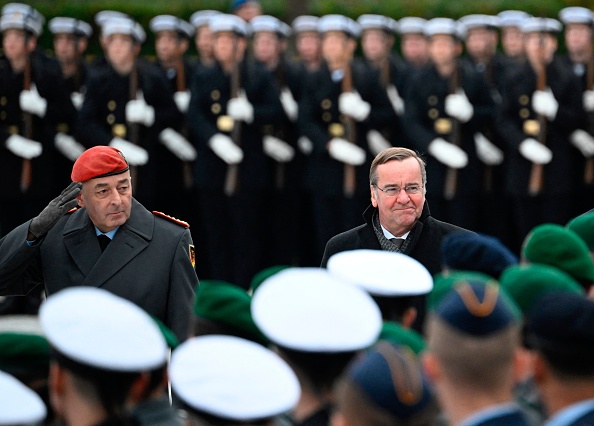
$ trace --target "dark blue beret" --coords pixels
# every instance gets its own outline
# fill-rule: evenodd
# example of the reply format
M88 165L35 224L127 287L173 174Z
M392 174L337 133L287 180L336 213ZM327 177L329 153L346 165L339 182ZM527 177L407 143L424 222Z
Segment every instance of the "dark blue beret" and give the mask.
M233 0L231 4L231 10L234 11L248 3L260 3L256 0Z
M464 333L479 337L489 335L520 321L520 310L499 285L491 283L472 282L457 284L451 290L436 307L435 312L442 319L453 327Z
M509 266L517 264L519 259L504 245L496 238L491 236L467 232L456 232L446 236L442 242L441 246L442 262L450 269L475 271L487 274L498 279L503 270Z
M419 361L411 349L402 345L395 346L385 341L379 343L373 348L351 365L347 373L350 380L378 407L389 413L398 419L406 420L419 412L429 405L433 399L432 393L428 382L422 371Z

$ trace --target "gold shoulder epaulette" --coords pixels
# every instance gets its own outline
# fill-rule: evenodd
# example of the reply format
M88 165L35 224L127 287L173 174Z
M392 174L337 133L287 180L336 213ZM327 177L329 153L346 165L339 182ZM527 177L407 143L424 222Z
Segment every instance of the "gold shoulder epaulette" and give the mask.
M166 214L158 211L152 211L153 214L157 216L168 220L185 228L187 228L186 229L190 227L189 223L186 222Z

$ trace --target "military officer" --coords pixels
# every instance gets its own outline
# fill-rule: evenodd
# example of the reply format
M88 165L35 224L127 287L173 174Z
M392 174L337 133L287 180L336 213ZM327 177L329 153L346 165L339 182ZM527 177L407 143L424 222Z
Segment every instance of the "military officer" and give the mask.
M501 114L497 126L502 138L507 142L506 155L505 191L512 197L514 225L518 236L522 238L536 225L546 222L565 224L572 217L575 188L584 170L576 167L581 156L578 150L569 143L569 136L578 126L583 116L582 97L579 82L568 68L553 56L557 48L557 35L561 30L561 22L546 18L529 18L524 24L526 63L507 76Z
M159 159L156 153L160 141L168 141L167 129L180 123L182 116L176 107L165 80L154 65L137 60L141 44L145 39L145 33L139 25L129 18L109 18L102 28L102 34L106 39L106 54L109 63L99 68L91 74L88 80L86 97L78 116L78 132L81 142L88 147L98 145L109 145L114 146L124 152L133 169L132 178L136 196L150 207L154 207L157 200L154 188L158 185Z
M212 34L209 27L209 22L212 17L220 13L220 12L212 10L200 10L191 15L190 22L195 28L195 43L196 49L199 55L199 64L206 66L211 66L214 62L213 50L212 43L213 43Z
M319 70L306 76L303 94L300 104L299 122L302 134L311 140L313 149L306 166L305 184L313 199L315 230L319 259L321 259L326 242L333 236L357 225L360 221L359 216L369 202L367 173L373 154L368 143L367 134L370 129L384 128L395 115L386 94L379 85L377 73L362 63L353 60L357 37L360 30L358 24L349 18L339 15L327 15L319 19L318 28L322 36L322 51L324 62Z
M303 15L298 17L292 22L292 26L295 37L296 48L299 60L305 67L309 71L317 70L320 66L322 60L321 53L321 39L318 30L317 24L319 18L314 16L307 15Z
M524 51L523 34L521 29L525 20L531 17L528 13L517 10L507 10L499 13L498 15L501 32L501 42L504 54L512 64L522 63L524 59Z
M400 48L402 55L404 61L415 69L419 69L427 65L429 58L427 48L427 41L424 34L424 30L426 23L425 19L417 17L404 17L398 21L400 37Z
M197 69L192 86L192 96L188 113L191 133L197 152L195 180L201 193L200 202L204 223L208 224L206 238L210 271L212 278L224 280L247 288L252 277L260 269L263 229L259 224L264 222L263 200L271 181L269 166L262 144L262 126L283 120L283 108L273 86L271 74L259 64L245 59L248 25L237 16L222 14L211 18L210 29L214 35L214 46L215 64L209 68L204 67Z
M494 114L494 104L484 78L470 67L458 59L461 51L460 41L462 28L457 22L447 18L435 18L426 24L425 33L428 39L430 57L433 64L418 72L409 85L405 115L406 131L415 149L422 153L428 153L427 164L427 199L433 215L437 218L472 230L477 228L478 218L481 167L478 160L475 146L474 135Z
M579 128L571 134L570 139L573 145L580 151L584 158L580 162L579 167L583 169L583 177L578 184L582 195L576 205L575 215L590 208L591 200L594 195L594 140L594 58L592 47L594 17L591 10L580 7L569 7L561 10L559 16L565 27L565 43L567 54L560 56L561 60L571 67L576 78L580 81L580 85L583 95L584 116L585 120L580 124Z

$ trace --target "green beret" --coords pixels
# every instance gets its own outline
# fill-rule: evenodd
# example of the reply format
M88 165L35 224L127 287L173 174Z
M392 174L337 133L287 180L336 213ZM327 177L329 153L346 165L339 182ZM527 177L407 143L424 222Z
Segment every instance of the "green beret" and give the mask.
M34 316L20 315L6 316L0 319L0 370L13 374L20 374L26 372L37 371L49 368L50 352L50 347L48 341L43 335L38 323L38 319Z
M290 268L292 266L284 265L275 265L277 266L272 266L261 271L256 274L252 279L249 287L249 291L252 295L264 281L268 278L283 270Z
M172 349L174 349L179 346L180 343L177 337L170 328L165 325L162 321L155 317L151 316L158 326L168 346Z
M239 287L230 283L224 281L210 280L203 280L196 289L196 297L194 307L194 313L198 317L223 324L237 329L246 333L254 338L257 342L266 342L267 340L253 321L251 313L251 297L246 291Z
M433 289L429 294L427 298L427 304L428 310L433 310L442 299L448 294L455 284L462 282L481 282L485 283L491 281L496 282L496 280L492 277L483 273L468 271L458 271L454 272L446 272L434 275L434 285Z
M562 270L570 275L575 279L579 281L586 281L590 283L594 282L594 264L590 255L589 250L585 243L574 231L555 224L543 224L534 228L525 239L523 250L523 257L532 263L538 263L550 265Z
M577 217L573 219L567 224L567 228L575 232L586 244L590 250L594 250L594 213L587 213Z
M403 345L408 347L417 355L421 353L426 347L425 342L422 336L414 330L406 328L399 324L394 322L384 322L379 336L378 340L388 341L394 345Z
M540 264L529 264L527 265L518 265L507 268L502 274L500 280L500 284L517 304L525 315L544 295L551 293L567 292L571 293L584 294L583 288L570 276L557 268L548 265Z

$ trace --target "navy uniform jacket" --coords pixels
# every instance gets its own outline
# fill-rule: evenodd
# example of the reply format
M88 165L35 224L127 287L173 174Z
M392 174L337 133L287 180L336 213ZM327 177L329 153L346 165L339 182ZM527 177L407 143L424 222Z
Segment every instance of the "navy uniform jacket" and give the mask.
M133 302L162 321L173 330L179 339L183 340L187 337L195 286L199 283L190 259L192 240L188 229L152 214L139 203L133 199L130 219L119 228L113 240L102 254L97 239L95 229L85 209L80 209L61 218L45 237L30 247L26 242L30 220L0 239L0 295L25 295L38 285L44 284L48 296L65 288L79 285L100 287Z
M569 136L583 120L584 114L580 85L578 80L567 67L555 59L546 67L547 83L560 106L554 121L546 120L546 145L552 152L553 157L551 162L543 167L543 193L550 195L569 194L581 177L583 170L575 165L583 163L581 153L569 143ZM538 135L533 132L531 124L538 119L532 108L532 96L536 88L537 77L531 66L527 63L506 75L506 90L503 94L502 112L498 118L497 128L501 137L508 144L505 153L506 176L505 189L511 196L527 196L532 163L521 155L517 147L527 138L537 139Z
M327 151L327 144L334 136L343 137L331 130L339 126L344 126L338 103L339 96L342 92L342 80L335 82L325 62L320 69L306 76L299 108L299 125L302 133L312 141L313 151L308 160L305 180L307 189L323 196L335 196L343 194L344 163L332 158ZM377 73L358 60L351 63L353 88L357 90L363 100L371 104L371 112L363 122L356 122L356 144L365 150L367 154L365 164L355 167L356 179L355 195L361 196L369 192L368 172L374 156L368 148L366 136L369 129L380 129L388 125L395 117L394 113L385 92L380 86Z
M230 129L218 127L220 117L226 116L227 103L230 99L231 89L230 76L226 75L219 63L215 63L212 67L199 67L195 74L192 86L192 95L188 113L190 130L197 152L195 179L198 187L223 191L228 165L217 156L208 145L209 138L218 133L230 135ZM270 73L259 64L251 61L244 61L240 64L241 88L245 93L254 110L253 122L249 124L241 122L241 146L244 156L238 168L238 189L263 190L271 185L269 164L262 147L262 126L283 120L283 111L282 106L273 86Z
M445 111L445 99L450 93L450 78L443 78L434 66L428 66L417 72L411 80L406 96L406 109L404 117L404 128L414 149L425 154L429 145L435 138L442 138L451 142L453 119ZM485 79L468 65L462 62L458 64L459 75L458 80L474 110L472 118L466 123L460 124L460 146L468 156L468 163L465 168L458 170L457 194L463 196L477 196L481 189L481 165L477 157L474 140L474 134L482 129L484 125L494 118L495 106ZM427 192L435 195L443 193L447 167L431 156L427 155Z

